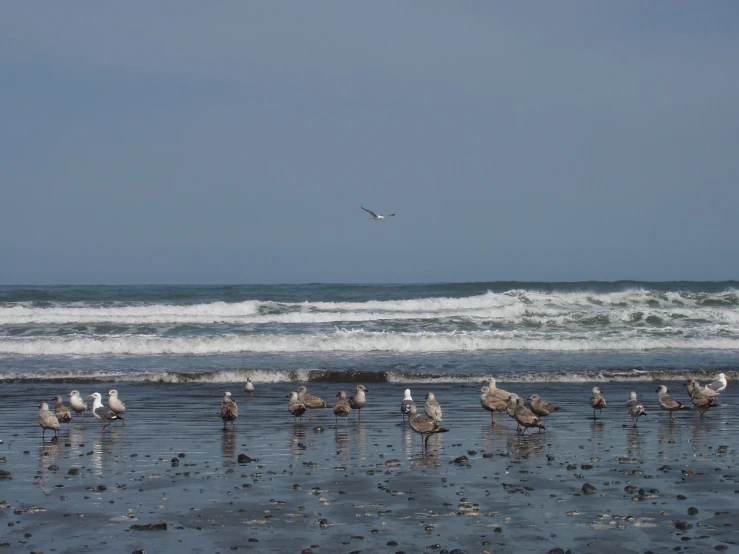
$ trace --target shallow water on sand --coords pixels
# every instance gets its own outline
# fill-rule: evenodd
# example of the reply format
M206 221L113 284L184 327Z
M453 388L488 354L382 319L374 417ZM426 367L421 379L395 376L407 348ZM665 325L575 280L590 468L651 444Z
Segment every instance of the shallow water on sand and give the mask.
M2 539L11 551L84 552L133 552L297 552L310 547L314 553L367 552L511 552L523 549L540 553L559 547L577 552L700 552L738 549L739 535L733 526L738 514L739 480L735 389L730 385L720 403L701 420L695 411L680 412L673 424L656 403L656 382L602 384L609 405L595 422L587 402L591 385L576 383L520 383L498 386L527 397L534 392L563 408L546 420L547 431L521 437L507 415L497 415L495 426L479 404L478 384L414 385L413 396L420 408L426 392L433 391L442 405L448 433L431 437L427 454L421 452L421 438L402 422L399 410L404 384L372 383L361 417L335 423L331 410L317 410L297 424L287 412L287 394L298 385L286 383L259 385L253 398L245 395L238 384L230 386L241 412L233 431L223 431L218 413L224 385L143 383L117 387L128 407L125 426L111 427L102 436L99 423L89 414L63 427L58 440L42 439L37 422L37 403L67 391L54 384L4 384L0 390L1 468L13 475L0 486ZM649 411L634 430L624 408L630 390L637 390ZM339 390L351 391L356 384L322 383L308 388L331 404ZM136 531L131 525L167 522L167 531ZM687 402L683 386L668 382L672 396ZM595 494L582 494L585 483L595 486ZM239 464L240 453L254 459Z

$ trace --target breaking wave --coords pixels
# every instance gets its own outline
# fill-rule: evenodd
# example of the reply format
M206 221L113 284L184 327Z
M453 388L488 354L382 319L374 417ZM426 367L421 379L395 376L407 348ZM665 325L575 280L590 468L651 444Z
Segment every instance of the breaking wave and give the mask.
M695 319L738 324L739 290L731 289L716 293L700 293L684 291L667 292L638 289L609 292L569 291L543 291L517 289L504 292L493 292L457 298L447 297L432 297L402 300L371 300L360 302L284 302L251 300L239 302L218 301L191 305L162 303L123 305L119 303L61 302L8 302L0 304L0 326L59 325L223 325L305 324L391 320L417 320L447 318L491 319L513 324L522 322L523 318L542 324L580 323L590 318L604 322L643 320L652 315L664 320Z
M242 368L238 369L211 371L196 373L187 373L168 371L157 371L133 373L97 371L86 373L67 371L30 372L16 371L0 371L0 382L12 383L37 382L80 384L113 383L208 384L222 384L244 383L248 377L258 384L301 383L396 383L400 384L443 383L486 383L492 376L504 383L559 383L678 381L690 378L705 380L713 377L717 371L723 371L729 379L734 379L738 368L723 368L707 370L684 370L628 368L570 372L534 372L514 373L510 372L453 374L395 371L333 371L318 369L299 369L271 370Z
M239 335L219 335L188 337L163 337L154 335L31 337L6 337L0 340L0 355L55 356L154 355L179 354L288 353L381 352L412 353L494 351L512 350L577 352L588 351L629 351L634 352L667 349L686 350L736 350L737 338L733 336L703 336L687 337L679 331L663 330L653 333L592 334L567 335L530 331L526 333L515 331L451 332L442 333L424 332L411 333L379 332L337 329L334 333L318 334Z

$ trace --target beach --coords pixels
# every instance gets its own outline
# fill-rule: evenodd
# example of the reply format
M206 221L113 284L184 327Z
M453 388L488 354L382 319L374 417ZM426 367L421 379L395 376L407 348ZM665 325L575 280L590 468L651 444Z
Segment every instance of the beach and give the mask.
M519 436L512 419L497 413L495 426L479 404L479 383L410 383L417 406L422 407L426 392L434 391L444 410L443 424L450 432L430 437L428 453L421 452L421 437L402 422L399 409L406 383L367 383L368 400L359 417L336 423L331 409L315 410L296 424L287 410L287 396L299 383L258 383L253 398L243 393L243 384L116 384L128 408L125 422L101 432L101 425L88 413L62 428L58 440L43 439L37 420L37 404L77 387L85 395L109 389L101 383L5 383L0 388L1 468L13 477L0 483L2 546L12 552L205 552L475 552L558 551L613 553L733 551L739 541L735 526L739 485L736 442L736 390L731 385L701 420L696 410L678 412L674 423L657 405L655 390L662 381L598 382L610 403L596 422L587 402L593 383L497 383L501 387L526 397L534 393L562 408L545 420L546 431ZM233 431L224 431L218 414L224 390L231 391L241 410ZM332 404L339 389L351 394L357 383L308 383L309 391ZM631 390L636 390L649 411L634 430L624 408ZM666 382L673 396L690 404L681 382ZM135 529L131 526L166 523L166 530Z

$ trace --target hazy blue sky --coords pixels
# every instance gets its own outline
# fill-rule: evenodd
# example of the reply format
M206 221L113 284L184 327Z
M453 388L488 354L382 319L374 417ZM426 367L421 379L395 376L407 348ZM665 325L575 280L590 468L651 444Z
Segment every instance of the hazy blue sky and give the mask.
M0 15L0 284L135 283L401 282L519 280L721 280L739 277L739 5L736 1L382 2L4 2ZM373 223L359 206L398 216Z

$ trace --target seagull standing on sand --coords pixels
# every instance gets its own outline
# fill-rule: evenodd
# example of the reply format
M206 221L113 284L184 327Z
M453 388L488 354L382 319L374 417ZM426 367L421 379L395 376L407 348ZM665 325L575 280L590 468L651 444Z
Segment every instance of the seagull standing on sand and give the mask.
M490 378L489 383L489 393L490 395L507 402L509 397L514 394L497 387L495 378Z
M589 400L589 404L593 410L593 420L596 420L595 411L597 409L600 416L602 409L607 406L606 400L600 388L598 387L593 387L591 396Z
M442 421L442 411L441 407L439 403L435 398L434 392L429 392L426 397L425 410L426 415L432 418L437 423Z
M244 389L245 392L250 394L252 397L255 389L253 382L252 382L250 377L248 377Z
M696 380L689 379L685 384L691 397L691 400L694 405L700 412L700 418L702 419L704 414L709 408L717 406L717 393L711 389L702 388Z
M311 418L311 410L314 408L324 408L328 407L325 401L318 397L312 395L307 392L307 388L304 386L300 386L297 390L298 395L300 400L305 406L308 410L309 414L309 422Z
M405 389L403 402L401 402L400 409L402 416L404 422L405 420L405 415L409 415L410 413L411 406L416 406L411 396L411 389Z
M349 398L349 404L352 410L356 410L358 415L358 419L361 419L361 410L366 403L366 397L365 393L369 391L361 384L356 386L356 393Z
M38 420L39 424L42 428L42 439L44 438L46 429L49 429L53 430L55 438L58 434L60 425L56 415L49 410L49 405L45 402L41 402L39 407Z
M88 409L88 405L86 401L82 399L78 390L72 390L68 396L70 399L70 405L78 417L82 413Z
M507 400L506 411L507 415L511 418L517 421L517 431L520 432L522 431L521 424L517 420L515 415L516 403L519 397L516 393L511 393Z
M688 379L685 384L688 388L689 394L693 395L695 393L704 395L710 397L718 397L720 393L712 388L702 386L697 379Z
M490 389L486 385L477 391L480 392L480 403L483 409L489 412L491 417L491 424L494 424L494 413L497 411L501 412L506 410L507 402L490 394Z
M723 392L727 387L728 384L727 379L724 373L719 373L714 381L704 387L713 390L719 393Z
M415 404L411 404L409 408L409 421L411 428L422 436L422 451L427 449L427 443L428 439L432 434L448 432L448 429L439 426L437 422L431 417L417 413L417 409Z
M57 395L54 399L55 403L55 414L57 418L60 423L65 423L69 424L72 418L68 408L64 405L63 400L61 396Z
M667 387L664 384L657 389L658 395L658 401L661 408L668 411L670 414L670 420L674 422L675 418L673 412L679 410L689 410L690 408L684 405L667 394Z
M306 410L304 403L299 400L297 392L292 391L289 396L290 399L288 408L295 421L295 418L300 418L302 422L302 416Z
M108 392L109 399L108 400L108 406L115 414L119 416L119 419L123 420L122 416L126 410L125 404L119 399L117 390L113 389ZM125 425L125 420L123 424Z
M104 434L106 427L110 425L112 421L121 420L124 419L109 408L102 405L102 397L100 393L95 392L87 397L89 398L94 398L92 410L94 417L100 421L102 425L102 433Z
M238 417L238 408L236 402L234 401L230 392L225 392L220 412L220 416L225 424L223 428L225 431L227 422L231 422L231 429L233 429L235 424L234 422Z
M370 214L372 220L382 220L386 218L386 217L390 217L395 216L395 213L391 214L387 215L388 216L378 214L372 211L362 207L361 209L362 209Z
M548 417L551 413L560 410L560 408L550 403L544 401L540 399L539 395L533 394L530 398L530 408L532 412L540 418Z
M347 420L348 416L352 409L346 397L346 394L343 390L336 394L339 399L336 403L333 410L335 417L335 423L338 424L338 417L340 416L345 418L345 427L347 424Z
M632 419L633 425L633 429L637 427L637 418L644 415L648 415L644 406L638 401L636 392L632 391L630 394L630 398L626 405L628 414Z
M537 427L539 430L546 429L544 425L540 423L539 418L530 410L525 406L523 397L517 397L515 403L514 416L519 425L523 427L522 434L523 436L528 428Z

